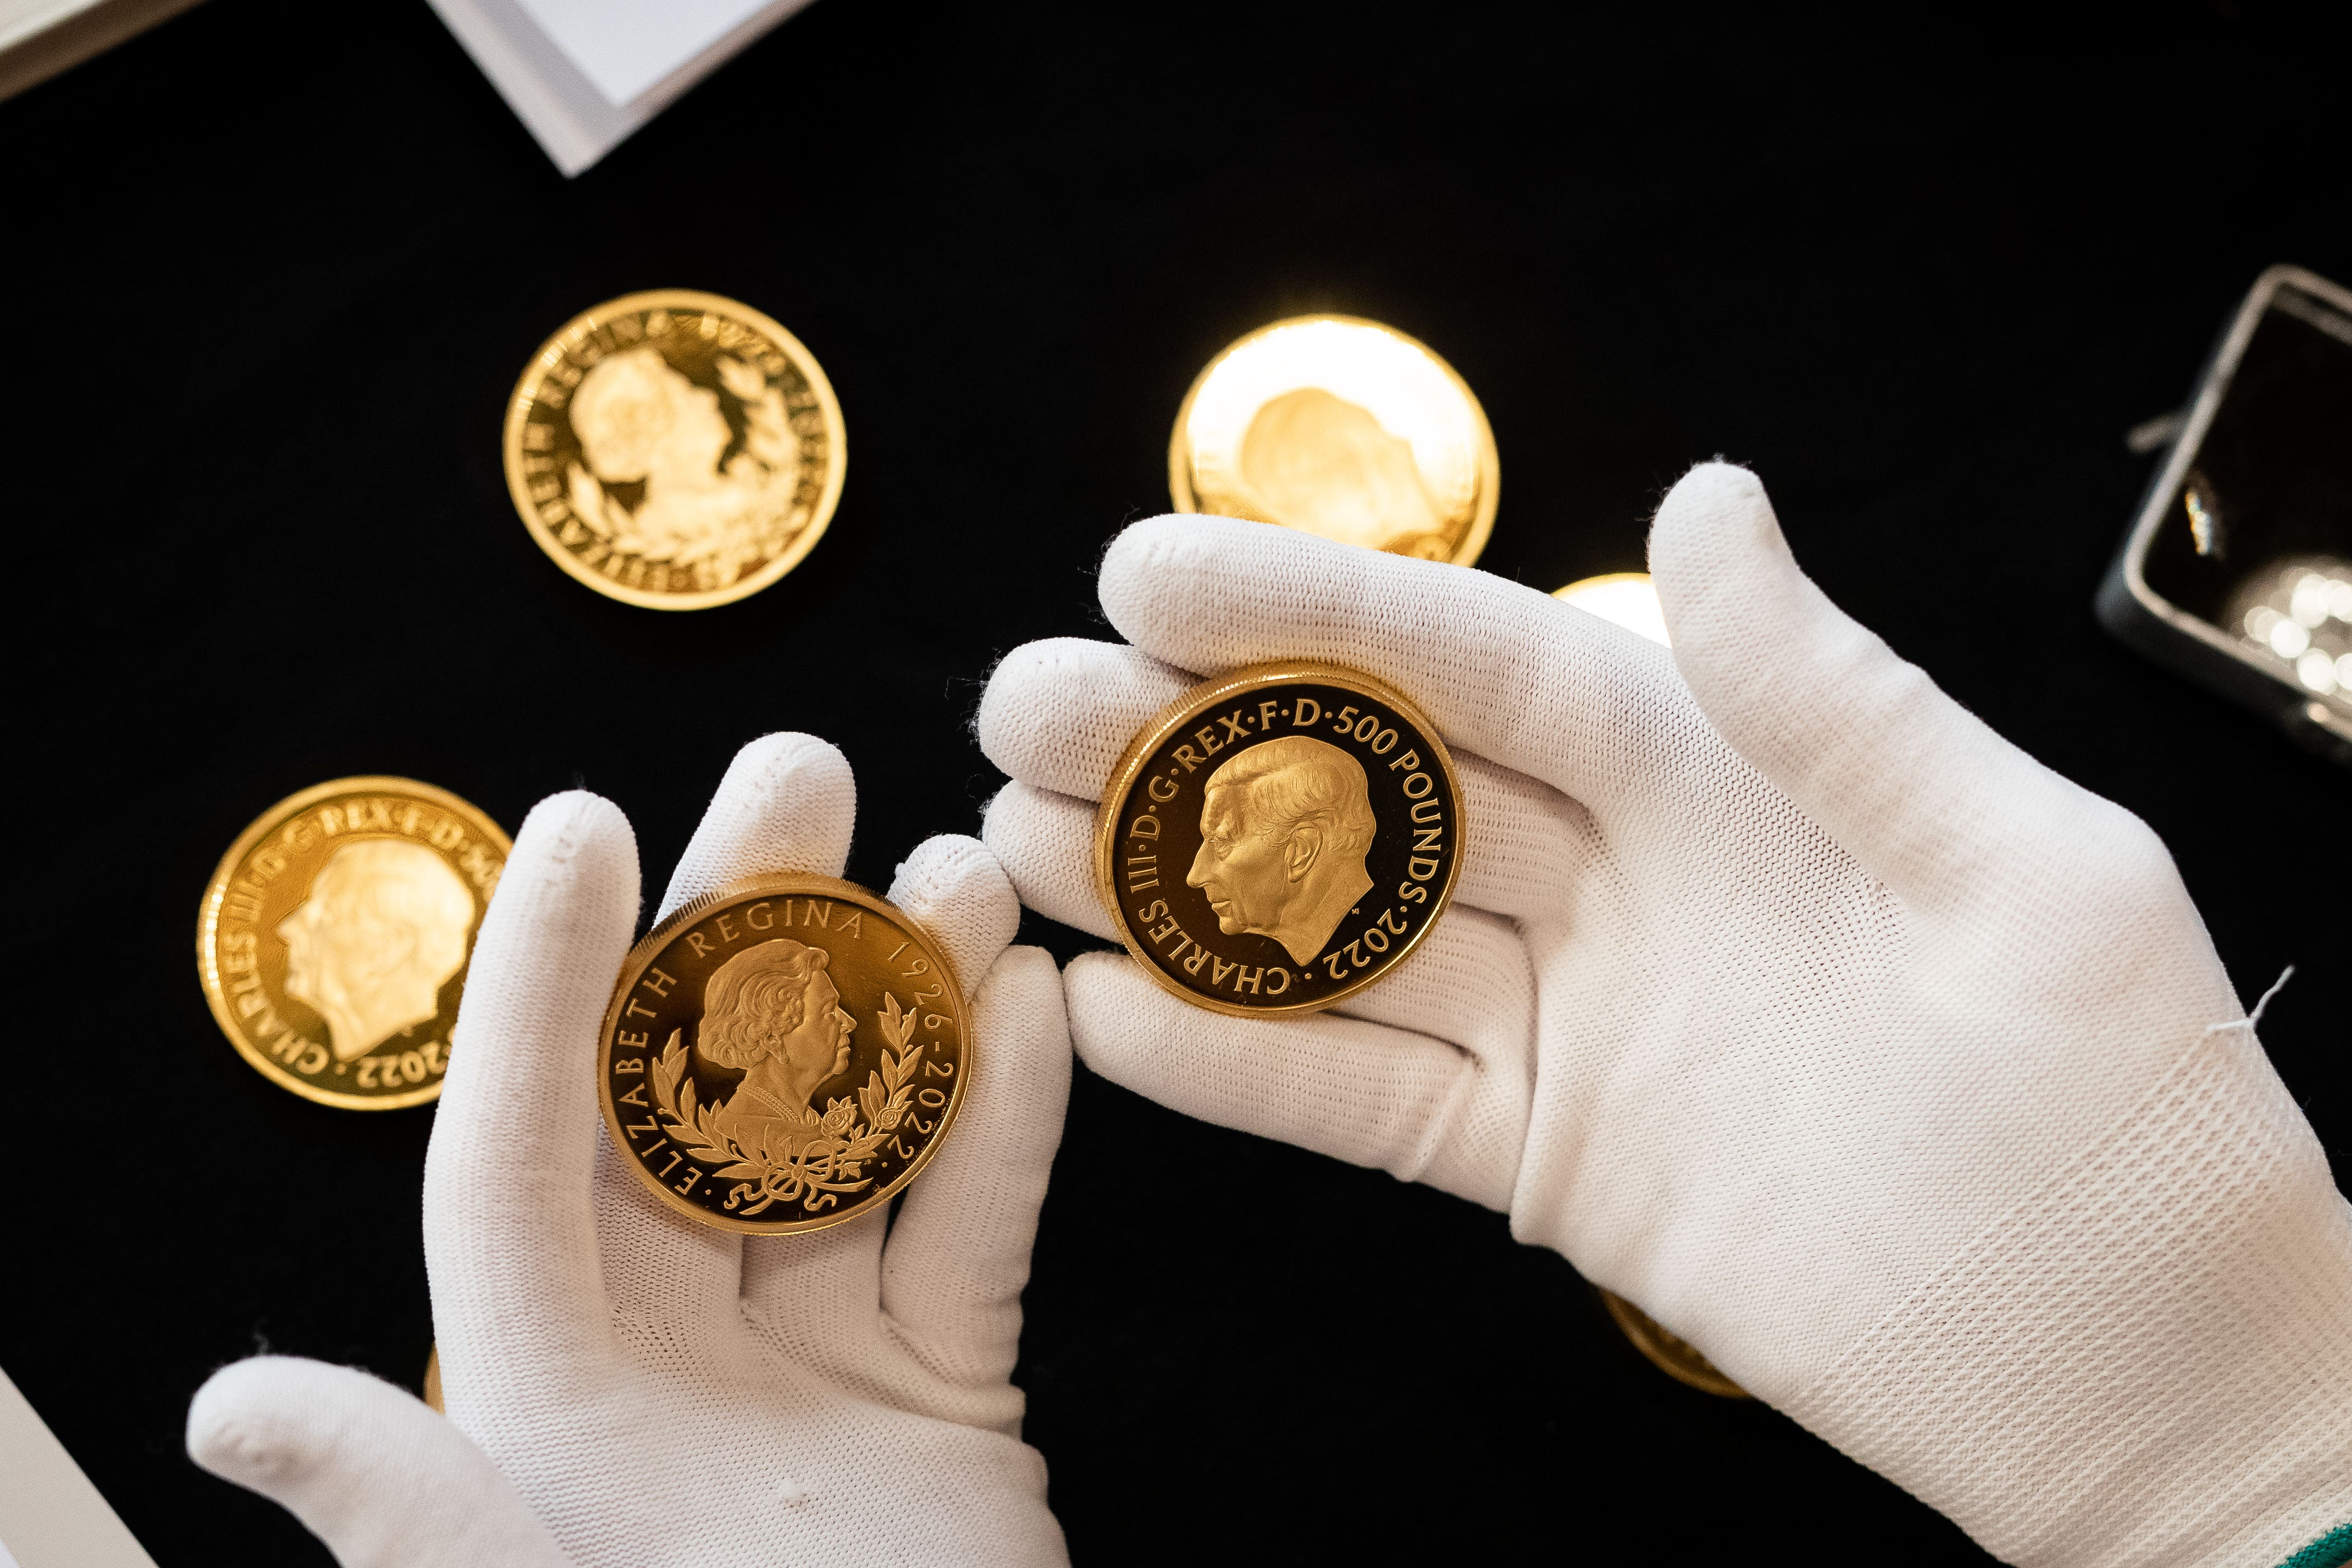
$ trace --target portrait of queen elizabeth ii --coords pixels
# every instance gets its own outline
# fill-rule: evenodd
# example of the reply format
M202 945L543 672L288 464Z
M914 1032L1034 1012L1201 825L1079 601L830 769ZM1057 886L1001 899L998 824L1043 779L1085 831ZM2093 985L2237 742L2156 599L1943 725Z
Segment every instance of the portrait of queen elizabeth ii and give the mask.
M704 588L723 587L786 544L796 527L791 511L800 469L800 447L788 427L782 397L756 369L722 355L715 370L745 425L740 441L723 409L720 389L700 385L668 363L657 349L644 346L605 357L588 371L572 400L570 418L583 460L568 470L569 500L576 516L618 551L684 569ZM617 484L640 487L634 510L607 488Z
M712 1119L712 1125L747 1149L785 1145L817 1126L819 1116L812 1103L818 1086L845 1071L856 1021L839 1006L839 992L826 971L830 955L786 937L757 944L725 962L708 981L696 1050L711 1065L744 1072L744 1078Z

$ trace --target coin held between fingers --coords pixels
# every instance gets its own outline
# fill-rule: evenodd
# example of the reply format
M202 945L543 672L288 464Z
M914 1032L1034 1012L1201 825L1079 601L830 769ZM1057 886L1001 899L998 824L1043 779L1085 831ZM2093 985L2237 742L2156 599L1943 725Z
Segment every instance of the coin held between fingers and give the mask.
M1198 1006L1241 1016L1316 1012L1375 982L1414 949L1447 906L1460 860L1464 826L1460 786L1436 729L1400 691L1340 666L1301 661L1258 664L1192 688L1137 735L1112 774L1097 818L1097 888L1126 946L1160 985Z
M656 925L628 956L604 1024L598 1065L600 1099L608 1130L625 1164L666 1207L706 1225L751 1233L785 1234L824 1228L884 1205L918 1175L945 1138L964 1098L973 1064L964 994L944 953L909 915L856 884L807 873L741 881L690 903Z

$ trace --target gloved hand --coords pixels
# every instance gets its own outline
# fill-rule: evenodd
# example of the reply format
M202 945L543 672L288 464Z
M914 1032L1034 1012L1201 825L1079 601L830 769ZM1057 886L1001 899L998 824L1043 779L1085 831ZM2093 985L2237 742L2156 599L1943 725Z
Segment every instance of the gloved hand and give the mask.
M888 896L933 933L974 995L975 1073L954 1132L887 1220L881 1211L813 1234L749 1238L699 1226L661 1207L613 1154L594 1101L596 1034L631 939L639 895L634 839L619 810L577 791L544 800L526 821L479 932L425 1175L425 1236L448 1418L364 1373L291 1358L257 1357L216 1373L191 1405L187 1445L199 1464L280 1501L326 1541L345 1568L817 1564L1062 1563L1064 1542L1045 1502L1045 1464L1019 1437L1024 1396L1011 1385L1032 1242L1066 1101L1070 1060L1058 977L1045 953L1008 946L1019 909L994 859L971 838L929 839L902 865ZM738 878L774 871L841 874L851 836L856 791L846 761L823 740L772 735L739 753L670 883L662 913Z
M1129 528L1105 559L1099 598L1129 647L1056 640L1018 649L995 672L978 716L982 747L1014 779L991 805L983 832L1030 906L1108 936L1091 873L1094 803L1129 738L1196 678L1276 657L1325 658L1389 681L1416 699L1457 751L1465 827L1455 905L1408 962L1332 1013L1290 1021L1233 1019L1187 1006L1119 955L1082 956L1065 973L1075 1045L1097 1072L1179 1111L1426 1182L1489 1207L1692 1343L1742 1385L1953 1518L1994 1553L2020 1564L2272 1564L2352 1518L2352 1221L2311 1130L2268 1064L2164 847L2143 823L2019 753L1832 605L1796 567L1754 476L1717 464L1687 475L1659 510L1650 545L1672 653L1498 577L1349 549L1263 524L1170 516Z

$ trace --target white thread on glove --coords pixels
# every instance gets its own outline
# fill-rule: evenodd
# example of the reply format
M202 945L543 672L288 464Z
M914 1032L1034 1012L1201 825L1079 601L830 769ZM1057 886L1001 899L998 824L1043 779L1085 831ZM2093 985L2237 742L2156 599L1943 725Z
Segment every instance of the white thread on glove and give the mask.
M1011 1384L1031 1246L1066 1101L1070 1059L1058 977L1045 954L1008 946L1019 910L993 856L970 838L928 840L902 864L889 896L942 942L973 1000L974 1072L955 1131L887 1224L881 1213L807 1236L747 1239L696 1225L659 1206L612 1154L593 1098L596 1030L633 932L638 894L634 836L610 803L575 792L543 801L524 823L478 941L425 1178L425 1240L449 1420L364 1374L274 1357L219 1372L191 1406L190 1451L202 1465L284 1502L353 1568L432 1563L702 1568L774 1563L1062 1563L1040 1456L1018 1439L1023 1396ZM779 734L739 753L672 881L664 910L751 873L790 869L839 875L854 821L855 785L838 751L811 737Z
M1094 1069L1175 1109L1423 1180L1511 1213L1515 1229L1646 1309L1755 1392L1944 1511L1995 1553L2020 1564L2268 1567L2352 1515L2352 1218L2314 1137L2247 1029L2208 1032L2243 1015L2168 854L2144 824L2019 753L1828 601L1797 568L1754 476L1717 464L1688 475L1660 509L1651 545L1672 653L1496 577L1351 549L1262 524L1166 517L1128 528L1105 559L1100 598L1129 648L1059 641L1016 650L993 675L977 722L982 748L1011 777L982 831L1031 906L1103 936L1090 875L1093 803L1125 741L1192 680L1272 657L1328 658L1400 685L1428 711L1472 778L1457 906L1421 953L1332 1015L1288 1022L1225 1019L1186 1007L1113 955L1082 956L1065 975L1075 1044Z

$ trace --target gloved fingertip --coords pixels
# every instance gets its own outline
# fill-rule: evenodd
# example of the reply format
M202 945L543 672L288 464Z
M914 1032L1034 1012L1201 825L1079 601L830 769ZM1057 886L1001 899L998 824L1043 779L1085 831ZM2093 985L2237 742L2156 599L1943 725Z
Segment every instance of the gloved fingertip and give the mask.
M287 1474L315 1455L321 1442L318 1418L332 1391L321 1386L321 1376L346 1372L300 1358L264 1354L233 1363L215 1371L191 1399L184 1437L190 1458L210 1472L255 1489Z
M1759 635L1780 635L1806 627L1831 607L1799 570L1759 477L1747 468L1717 460L1694 466L1670 491L1654 517L1649 538L1649 563L1677 663L1704 707L1714 698L1717 666L1750 659ZM1719 727L1724 718L1710 709Z
M1072 738L1100 724L1102 709L1125 698L1144 670L1158 671L1129 646L1087 639L1057 636L1026 643L1007 653L992 671L972 721L974 736L987 759L1012 777L1068 792L1099 789L1101 781L1073 755ZM1077 755L1091 756L1091 748L1080 747Z
M1165 514L1134 522L1115 538L1106 551L1098 579L1098 599L1109 622L1132 643L1137 641L1129 626L1163 606L1172 578L1196 567L1214 568L1232 559L1234 546L1277 535L1310 547L1327 542L1314 537L1261 523L1193 514Z
M994 853L979 838L945 833L922 841L898 868L887 897L927 928L945 946L968 997L1011 942L1019 922L1020 904L1011 883Z
M845 754L828 740L804 732L782 731L761 736L739 748L720 785L721 794L736 789L759 797L790 796L803 802L820 802L835 811L855 810L855 775Z
M1731 550L1775 549L1786 557L1788 548L1759 476L1746 467L1718 460L1695 465L1668 492L1653 520L1648 544L1650 567L1664 591L1666 583L1682 580Z
M845 754L830 742L809 733L773 732L742 746L731 761L684 862L711 857L695 852L706 848L719 859L727 858L717 844L705 845L708 830L716 824L724 838L744 838L761 846L758 852L801 869L837 877L846 859L856 823L856 792L854 771ZM734 867L723 873L730 877L745 873L745 868Z
M989 1004L1030 1020L1040 1033L1066 1037L1066 1009L1061 971L1049 952L1031 946L1009 946L987 975L982 988Z
M572 883L625 875L634 888L636 873L636 847L633 830L618 805L586 789L571 789L546 797L531 808L516 836L506 872L527 866L537 868L549 881Z

